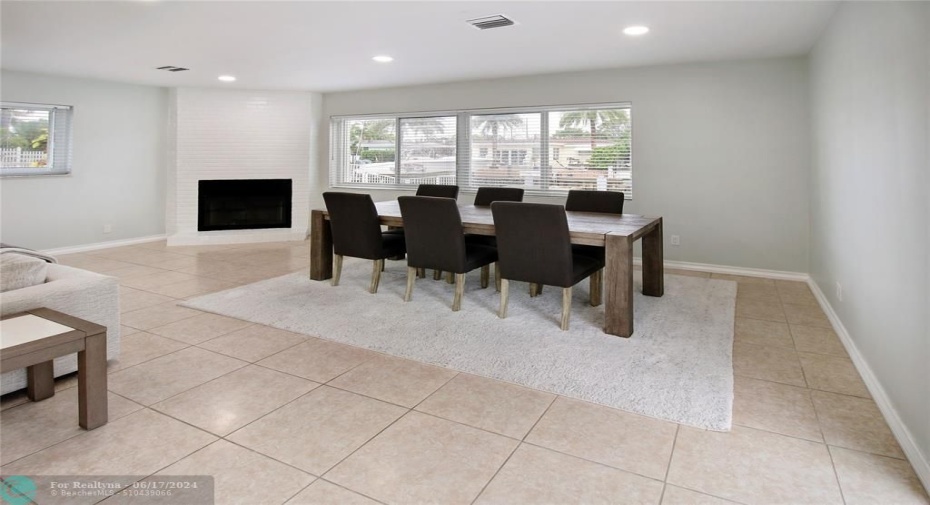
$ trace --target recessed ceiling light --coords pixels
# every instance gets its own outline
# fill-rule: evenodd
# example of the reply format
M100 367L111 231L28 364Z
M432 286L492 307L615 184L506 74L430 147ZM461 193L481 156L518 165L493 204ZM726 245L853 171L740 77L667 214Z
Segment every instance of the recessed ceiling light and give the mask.
M377 55L379 56L374 56L372 59L377 62L382 63L388 63L393 61L393 57L386 55Z
M623 30L624 34L631 36L636 36L643 35L649 32L649 28L645 26L630 26Z
M236 77L229 75L222 75L218 77L218 81L219 80L223 82L232 82L236 81Z

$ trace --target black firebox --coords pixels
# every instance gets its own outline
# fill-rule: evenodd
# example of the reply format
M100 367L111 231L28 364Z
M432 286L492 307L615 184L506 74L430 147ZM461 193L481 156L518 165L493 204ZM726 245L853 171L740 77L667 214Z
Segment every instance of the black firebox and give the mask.
M246 180L199 180L198 201L199 206L198 231L253 229L290 228L292 220L292 179L250 179Z

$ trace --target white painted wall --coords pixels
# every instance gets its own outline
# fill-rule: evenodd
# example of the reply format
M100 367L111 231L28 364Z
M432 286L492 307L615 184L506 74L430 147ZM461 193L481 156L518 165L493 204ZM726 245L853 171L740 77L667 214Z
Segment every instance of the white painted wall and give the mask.
M808 271L808 181L810 168L807 65L805 57L737 62L679 65L569 73L352 92L323 94L324 119L335 115L606 102L633 102L634 199L625 205L626 212L663 216L666 239L672 234L681 235L681 247L665 246L666 260L799 272ZM316 173L316 185L328 188L328 132L323 132L320 168ZM375 200L392 199L400 193L392 191L375 191ZM324 206L319 192L310 202L315 208ZM555 203L562 200L535 199Z
M302 240L307 235L309 216L310 172L318 157L311 155L319 113L319 94L305 92L280 92L249 90L229 90L180 88L172 91L171 138L169 142L168 199L166 214L169 221L169 244L221 243L270 240ZM270 179L288 178L293 180L292 227L288 230L246 230L198 232L198 181L216 179Z
M73 105L73 173L69 176L55 176L0 179L1 241L32 248L47 249L157 235L165 233L164 209L165 199L165 159L168 92L166 88L121 84L103 81L34 74L3 70L0 74L0 100ZM112 233L103 234L103 224L112 224Z
M810 56L813 134L811 274L850 337L865 379L876 378L872 392L879 405L889 404L885 414L926 487L930 487L930 322L930 228L930 158L928 154L930 127L930 4L923 2L844 2ZM836 295L836 282L843 283L843 301Z

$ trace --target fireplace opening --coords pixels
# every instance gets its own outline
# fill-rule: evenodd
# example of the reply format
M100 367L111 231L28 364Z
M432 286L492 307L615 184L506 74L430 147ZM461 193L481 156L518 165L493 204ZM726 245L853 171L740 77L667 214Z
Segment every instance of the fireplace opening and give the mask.
M198 190L198 204L199 208L198 231L283 228L291 228L292 179L250 179L248 180L200 180Z

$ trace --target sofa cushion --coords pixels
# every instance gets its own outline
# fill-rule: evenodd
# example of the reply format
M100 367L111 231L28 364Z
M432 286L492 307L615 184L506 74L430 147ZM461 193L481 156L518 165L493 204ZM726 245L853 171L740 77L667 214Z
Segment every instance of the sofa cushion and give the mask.
M4 292L46 283L48 263L40 259L14 253L7 253L0 255L0 292Z

